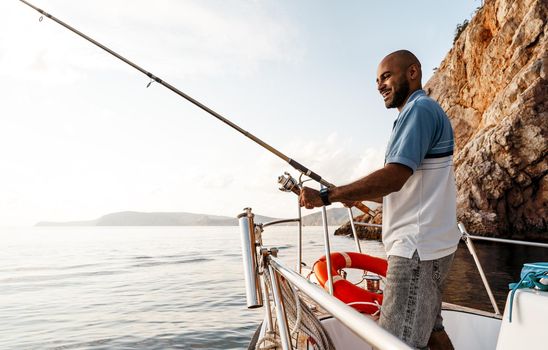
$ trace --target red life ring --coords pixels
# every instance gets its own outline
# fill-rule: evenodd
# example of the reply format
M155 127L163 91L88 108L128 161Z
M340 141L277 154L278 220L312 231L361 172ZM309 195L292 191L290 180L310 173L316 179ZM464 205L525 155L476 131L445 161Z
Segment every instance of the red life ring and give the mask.
M352 252L336 252L329 255L331 256L334 296L340 300L347 304L356 303L351 306L361 312L372 314L379 310L377 306L359 303L361 302L382 304L383 295L365 290L344 279L339 275L338 271L344 268L352 268L361 269L372 272L385 277L386 275L388 264L385 259L374 257L364 254ZM313 269L317 279L320 283L322 287L326 288L328 277L326 260L324 256L314 263Z

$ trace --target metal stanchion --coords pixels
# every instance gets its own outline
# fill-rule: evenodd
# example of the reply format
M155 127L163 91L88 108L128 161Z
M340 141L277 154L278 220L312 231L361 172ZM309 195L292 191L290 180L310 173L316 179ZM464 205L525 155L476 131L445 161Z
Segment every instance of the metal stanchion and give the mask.
M324 232L324 236L325 254L327 267L328 277L328 289L330 294L333 295L333 284L332 267L330 253L330 245L328 229L326 208L324 205L322 208L322 216Z
M299 274L302 274L302 225L302 210L300 205L298 201L297 200L298 212L298 217L299 221L298 222L298 241L297 262L297 269L296 269Z
M292 348L291 339L289 333L289 329L282 298L279 283L277 271L273 269L270 263L268 267L270 276L272 288L272 292L275 304L278 327L282 348L284 350L291 350Z
M348 210L349 217L350 223L352 229L353 235L355 242L357 250L360 253L362 253L361 247L358 239L357 232L355 225L351 208L347 208Z
M478 258L473 244L465 227L462 223L458 223L458 227L462 235L462 238L466 244L475 262L481 277L483 283L495 312L496 315L501 315L495 299L480 262Z

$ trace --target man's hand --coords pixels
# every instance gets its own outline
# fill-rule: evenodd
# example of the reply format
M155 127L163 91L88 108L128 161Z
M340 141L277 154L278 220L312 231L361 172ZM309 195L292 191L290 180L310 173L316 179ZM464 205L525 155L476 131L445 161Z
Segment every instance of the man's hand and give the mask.
M399 191L413 173L412 169L404 165L397 163L388 163L382 168L362 178L344 186L340 186L330 187L329 198L330 202L341 202L346 206L356 206L366 214L370 211L361 201L369 200L381 202L383 197L393 192ZM323 203L319 195L319 191L303 186L299 198L300 205L310 209L323 206ZM361 209L360 205L366 208Z
M308 187L303 187L300 192L299 199L300 206L303 207L303 206L308 209L312 209L316 207L322 207L323 203L319 195L319 191Z

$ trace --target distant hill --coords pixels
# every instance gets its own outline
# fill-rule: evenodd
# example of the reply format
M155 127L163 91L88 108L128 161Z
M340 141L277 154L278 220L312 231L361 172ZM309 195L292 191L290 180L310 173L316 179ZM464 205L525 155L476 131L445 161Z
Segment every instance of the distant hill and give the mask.
M201 214L182 212L142 212L127 211L108 214L94 220L62 222L51 222L47 221L39 222L34 226L234 226L238 225L238 221L236 217ZM328 210L328 224L331 225L339 226L348 221L347 208L332 208ZM315 213L303 216L303 224L306 226L322 226L322 218L321 211ZM255 223L264 223L279 219L255 214Z
M328 225L333 226L340 226L349 221L348 212L348 208L332 208L327 210ZM303 225L308 226L320 226L323 224L322 215L321 211L315 213L303 216ZM354 208L352 208L353 216L355 216L362 212Z
M222 216L181 212L143 212L125 211L104 215L94 220L63 222L50 222L46 221L37 223L36 226L231 226L238 225L238 221L236 217ZM275 218L257 215L256 219L258 222L275 220Z

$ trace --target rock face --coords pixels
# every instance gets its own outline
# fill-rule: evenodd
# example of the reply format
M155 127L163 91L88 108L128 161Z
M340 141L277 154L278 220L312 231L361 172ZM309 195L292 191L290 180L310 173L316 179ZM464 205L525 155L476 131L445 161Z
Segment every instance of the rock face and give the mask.
M359 239L376 240L381 240L381 235L382 231L380 227L369 226L365 226L357 224L355 226L357 235ZM382 224L382 207L379 207L374 211L373 215L367 214L363 214L354 218L355 222L360 223L366 223L379 225ZM351 226L349 221L348 221L334 232L335 235L351 235L353 234Z
M547 239L548 165L547 159L548 149L548 45L547 34L548 2L544 0L494 0L485 2L461 34L433 77L425 86L427 93L439 102L451 119L456 136L455 172L458 189L458 217L467 227L469 231L478 234L516 238Z
M523 239L547 240L548 164L548 38L547 34L548 0L486 0L460 35L434 75L424 87L427 93L439 102L450 118L455 132L456 146L454 161L457 186L457 216L473 234Z

